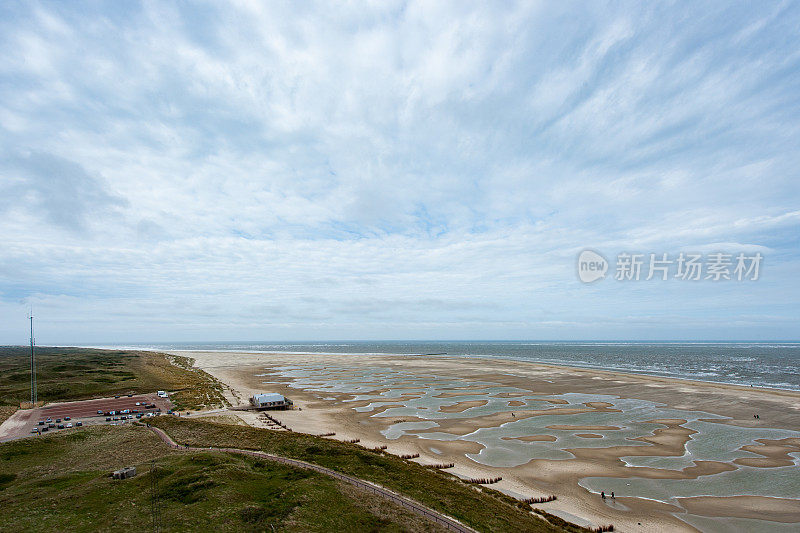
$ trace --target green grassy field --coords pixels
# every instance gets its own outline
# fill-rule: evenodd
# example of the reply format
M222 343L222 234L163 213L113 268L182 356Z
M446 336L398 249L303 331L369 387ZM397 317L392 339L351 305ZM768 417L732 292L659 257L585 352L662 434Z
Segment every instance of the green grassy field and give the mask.
M101 397L125 393L143 393L164 390L176 391L170 398L181 409L198 409L204 406L224 403L221 384L204 372L191 368L192 361L185 358L177 358L153 352L118 350L98 350L79 348L36 348L38 396L40 401L50 402ZM29 347L0 347L0 405L15 406L30 399L30 370Z
M171 450L146 428L139 426L100 426L38 438L0 444L0 531L151 531L151 486L150 461L155 460L162 531L333 531L340 532L387 531L440 531L438 527L396 505L320 474L243 456L218 452L181 453ZM107 475L115 468L136 465L139 475L127 480L113 480Z
M425 505L451 516L480 531L503 532L527 532L583 531L587 530L561 522L563 527L553 526L530 512L529 506L499 492L467 484L448 474L434 470L389 454L372 452L359 446L300 433L267 431L247 426L235 426L161 416L150 423L166 431L178 443L201 447L207 446L230 447L260 450L317 464L363 479L372 481L416 500Z

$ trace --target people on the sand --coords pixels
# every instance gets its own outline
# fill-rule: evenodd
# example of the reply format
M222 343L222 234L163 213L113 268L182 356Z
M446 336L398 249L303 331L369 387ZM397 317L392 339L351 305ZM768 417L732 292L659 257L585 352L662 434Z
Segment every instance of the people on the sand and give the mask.
M613 491L611 493L611 498L615 500L615 495Z
M601 491L601 497L604 501L606 498L604 491Z

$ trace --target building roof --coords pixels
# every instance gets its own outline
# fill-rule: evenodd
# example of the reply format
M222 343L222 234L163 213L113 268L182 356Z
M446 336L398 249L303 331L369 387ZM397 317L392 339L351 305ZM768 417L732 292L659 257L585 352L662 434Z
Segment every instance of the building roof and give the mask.
M254 400L262 403L265 402L281 402L286 400L283 395L276 393L260 393L253 396Z

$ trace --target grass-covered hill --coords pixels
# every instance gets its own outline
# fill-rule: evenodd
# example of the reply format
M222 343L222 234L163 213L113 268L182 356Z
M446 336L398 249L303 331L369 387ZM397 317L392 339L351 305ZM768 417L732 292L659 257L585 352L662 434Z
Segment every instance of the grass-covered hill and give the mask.
M204 372L192 369L190 360L154 352L123 350L100 350L81 348L62 348L36 347L38 394L39 401L51 402L101 397L126 393L146 393L161 390L178 391L171 396L174 403L185 409L195 409L206 405L223 403L220 384ZM30 399L30 349L26 347L0 347L0 406L16 406Z
M441 531L435 525L396 505L320 474L240 455L217 452L182 453L173 451L143 426L99 426L0 445L0 532L46 531L153 531L151 507L154 494L159 504L161 531L334 531L339 532L388 531ZM125 480L112 480L108 474L115 468L137 465L138 476ZM155 475L150 474L151 460L156 466ZM153 476L159 481L152 491Z

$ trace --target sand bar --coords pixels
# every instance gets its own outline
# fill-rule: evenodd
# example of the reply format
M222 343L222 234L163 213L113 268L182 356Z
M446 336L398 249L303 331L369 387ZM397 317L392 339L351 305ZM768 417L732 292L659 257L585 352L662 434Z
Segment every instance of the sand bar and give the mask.
M479 462L490 450L481 444L459 439L483 428L497 431L514 424L535 424L537 419L580 417L581 422L545 425L572 428L623 428L623 424L609 424L586 419L625 416L613 398L653 401L670 409L709 413L709 420L716 425L756 429L800 431L800 393L512 361L438 357L414 358L376 355L256 354L225 352L190 352L180 354L195 358L196 364L233 388L241 399L266 390L285 393L303 410L280 412L277 416L293 430L316 434L335 431L338 439L359 438L364 446L388 445L391 453L420 453L419 463L454 463L457 474L468 477L503 477L497 488L525 495L557 494L558 500L549 506L596 524L614 523L618 530L641 530L640 521L649 530L694 531L672 513L690 512L699 516L738 516L713 498L686 498L670 502L620 496L616 507L608 505L579 485L581 478L592 477L692 480L704 479L740 468L734 461L709 458L673 468L629 467L620 457L681 458L690 440L702 437L677 415L626 420L625 426L647 421L661 426L630 438L627 445L590 437L584 441L588 447L575 446L563 449L564 459L537 458L538 451L520 466L500 467ZM385 398L371 411L360 412L353 408L366 406L376 399L352 401L361 393L308 388L284 372L290 366L308 368L319 384L328 379L345 379L365 369L381 368L381 379L396 372L422 376L404 378L406 388L435 387L437 378L453 381L430 399L415 399L429 403L396 417L389 405L399 406L398 398ZM540 401L551 408L512 407L501 401L504 410L492 412L493 403L480 405L480 416L470 416L464 411L450 412L434 403L457 397L483 395L488 399L515 398ZM760 459L785 462L795 442L757 442L754 438L740 458L759 450ZM380 433L398 420L419 421L433 419L438 426L388 440ZM561 446L561 440L534 430L529 434L496 441L525 447ZM783 521L795 516L797 499L771 498L768 504ZM486 382L507 391L486 394ZM573 403L568 394L591 396ZM747 500L757 509L765 503ZM380 391L387 392L386 383L380 383ZM760 420L753 417L753 412L761 413ZM378 381L361 379L364 384ZM614 429L611 434L628 430ZM602 399L590 398L601 393Z

